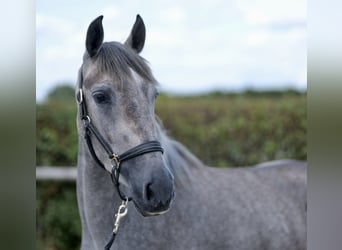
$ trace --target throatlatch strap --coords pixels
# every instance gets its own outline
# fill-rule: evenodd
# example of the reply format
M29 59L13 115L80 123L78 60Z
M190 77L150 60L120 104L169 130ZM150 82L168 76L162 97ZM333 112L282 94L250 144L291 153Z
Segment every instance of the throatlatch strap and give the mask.
M102 169L106 170L104 165L99 159L96 154L91 141L90 136L90 131L88 130L86 130L85 135L86 142L88 146L89 151L91 154L93 158L96 162Z
M105 150L109 156L111 159L111 157L113 154L114 153L110 146L104 139L97 129L91 122L87 122L85 126L91 133L93 133L99 142Z

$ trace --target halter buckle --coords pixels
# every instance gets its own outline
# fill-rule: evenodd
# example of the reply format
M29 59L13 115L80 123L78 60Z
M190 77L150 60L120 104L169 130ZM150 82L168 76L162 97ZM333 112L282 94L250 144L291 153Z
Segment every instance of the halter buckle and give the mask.
M79 104L80 105L83 101L83 92L81 88L79 88L76 93L76 100L77 104Z
M116 168L117 169L119 168L120 164L119 156L117 154L113 153L113 154L110 159L111 159L112 166Z
M88 115L82 118L84 126L85 127L86 127L90 124L91 120L89 116Z

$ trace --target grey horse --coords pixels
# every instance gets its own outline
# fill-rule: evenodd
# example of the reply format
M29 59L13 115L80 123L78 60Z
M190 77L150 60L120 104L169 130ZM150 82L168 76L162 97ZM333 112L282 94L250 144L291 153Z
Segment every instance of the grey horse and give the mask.
M168 137L154 113L154 104L157 93L157 83L147 63L139 54L143 50L145 39L145 26L139 14L128 38L124 43L112 42L103 42L102 16L95 19L89 26L86 38L86 49L79 75L76 95L79 103L86 102L86 116L84 117L85 108L79 105L77 123L79 138L77 190L78 203L82 226L82 236L81 249L103 249L110 237L116 217L114 216L122 202L122 193L133 200L127 204L127 215L122 219L111 249L188 250L228 249L247 250L275 250L306 249L306 163L293 160L283 160L269 162L250 167L219 169L206 166L180 143ZM111 148L119 154L139 145L151 141L158 141L164 150L153 150L136 155L121 163L117 186L110 177L118 166L114 163L116 153L111 160L105 148ZM90 123L95 127L97 132L92 130L88 134L85 128ZM101 139L95 134L101 134Z

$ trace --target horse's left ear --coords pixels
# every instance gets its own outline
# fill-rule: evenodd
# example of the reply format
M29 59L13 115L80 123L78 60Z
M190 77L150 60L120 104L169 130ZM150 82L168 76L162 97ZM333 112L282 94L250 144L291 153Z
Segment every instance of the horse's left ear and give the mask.
M86 49L90 57L92 57L96 55L100 49L101 46L103 42L104 37L104 33L102 23L103 16L102 15L98 17L89 25L86 38Z
M129 36L125 42L124 44L127 46L128 46L134 50L138 53L140 53L142 50L144 46L145 41L146 31L144 23L142 19L139 14L138 14L134 25Z

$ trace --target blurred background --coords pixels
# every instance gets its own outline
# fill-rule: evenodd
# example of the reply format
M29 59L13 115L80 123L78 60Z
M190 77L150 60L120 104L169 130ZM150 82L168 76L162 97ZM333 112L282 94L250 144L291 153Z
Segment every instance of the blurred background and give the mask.
M160 83L161 94L156 101L156 110L170 136L180 141L208 165L218 167L246 166L269 160L288 158L306 160L307 151L306 142L306 73L306 4L305 0L280 2L268 0L256 1L243 0L229 1L212 0L202 1L101 1L92 2L53 0L46 1L38 0L36 4L36 166L75 167L77 154L76 107L74 99L74 88L78 69L81 65L87 27L92 20L102 14L104 18L105 41L125 41L138 13L143 17L147 30L146 41L142 56L148 60L156 78ZM75 181L47 181L36 180L36 249L78 249L80 241L80 224L76 199Z
M104 15L103 24L105 32L105 41L125 41L134 23L136 14L141 14L147 28L146 43L142 54L150 63L156 78L160 81L162 90L177 94L196 94L214 90L240 91L246 88L267 89L275 89L294 88L302 91L306 89L306 45L306 0L290 0L282 2L267 0L254 1L250 0L204 0L174 1L162 0L134 1L106 1L86 2L79 0L52 0L46 1L38 0L36 7L36 86L37 102L42 101L53 87L62 83L74 85L85 47L85 36L89 23L100 15Z

